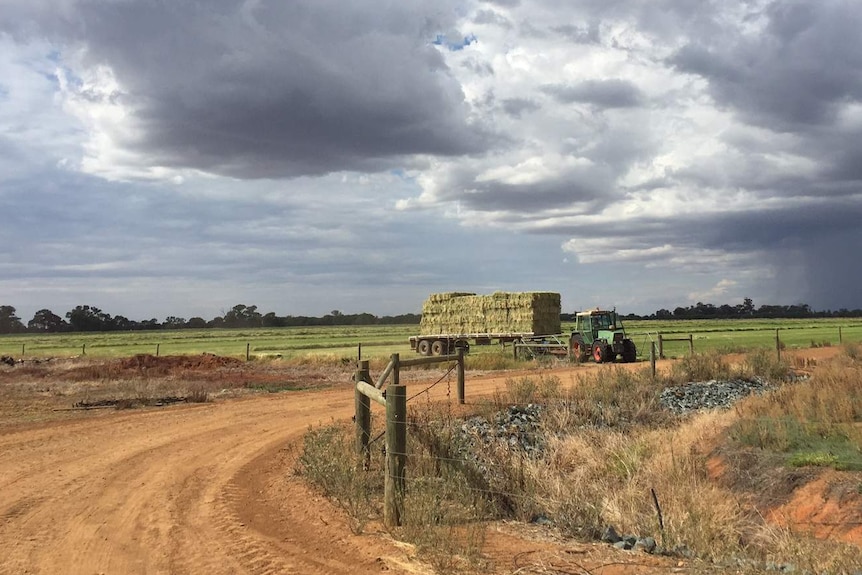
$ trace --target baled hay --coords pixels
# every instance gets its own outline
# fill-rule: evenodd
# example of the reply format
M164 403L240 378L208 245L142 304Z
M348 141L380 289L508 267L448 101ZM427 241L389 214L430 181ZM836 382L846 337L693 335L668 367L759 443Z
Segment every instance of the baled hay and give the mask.
M484 296L454 292L440 294L433 294L424 302L420 327L420 332L425 335L440 334L510 333L555 334L560 333L560 294L553 292L498 292Z

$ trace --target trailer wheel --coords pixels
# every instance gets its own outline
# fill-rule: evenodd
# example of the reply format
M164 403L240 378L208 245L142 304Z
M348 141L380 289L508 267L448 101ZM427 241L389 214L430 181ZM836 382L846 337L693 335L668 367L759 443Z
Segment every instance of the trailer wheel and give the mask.
M417 346L417 350L419 354L426 356L430 355L431 351L431 342L428 340L422 339L424 340L420 340Z
M448 351L448 346L446 341L442 340L435 340L431 345L431 355L438 356L442 355Z

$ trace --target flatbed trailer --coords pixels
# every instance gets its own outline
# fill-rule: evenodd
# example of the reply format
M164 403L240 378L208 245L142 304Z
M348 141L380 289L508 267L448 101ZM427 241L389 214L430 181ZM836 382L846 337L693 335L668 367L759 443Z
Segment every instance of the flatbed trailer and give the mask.
M533 333L513 332L481 332L483 333L427 334L409 337L411 349L422 355L431 356L437 356L451 353L462 347L467 352L472 345L490 345L496 343L502 345L523 340L523 339L535 337Z

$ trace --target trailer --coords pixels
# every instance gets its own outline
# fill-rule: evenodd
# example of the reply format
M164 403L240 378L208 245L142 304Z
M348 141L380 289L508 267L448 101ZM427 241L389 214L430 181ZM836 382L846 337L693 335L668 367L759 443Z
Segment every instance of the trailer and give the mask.
M412 350L422 355L429 356L436 356L449 354L455 352L459 349L464 349L466 354L472 345L490 345L495 344L504 345L508 343L516 342L533 336L533 333L509 332L477 332L472 333L421 334L416 336L409 336L409 342Z

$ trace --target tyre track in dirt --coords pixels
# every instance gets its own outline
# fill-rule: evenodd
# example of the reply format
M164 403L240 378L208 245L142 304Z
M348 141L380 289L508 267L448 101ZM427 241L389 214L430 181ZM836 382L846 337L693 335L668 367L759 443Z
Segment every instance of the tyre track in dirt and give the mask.
M332 389L300 392L136 412L83 414L81 421L48 423L0 433L0 573L79 573L264 574L285 573L366 575L386 570L392 573L416 573L416 568L403 549L384 537L352 535L343 517L295 476L286 476L307 427L350 417L354 406L351 384ZM488 394L503 385L509 374L468 379L468 397ZM550 372L559 374L565 385L572 373L602 366L583 366ZM436 399L446 398L446 387L440 386L428 392Z
M241 504L233 477L254 457L299 438L310 425L329 421L331 412L347 413L352 403L350 388L301 395L284 395L136 413L105 414L78 422L6 433L0 439L0 536L0 573L271 573L292 571L294 567L263 537L258 537L241 522L235 510ZM311 573L329 572L305 567L300 570Z

